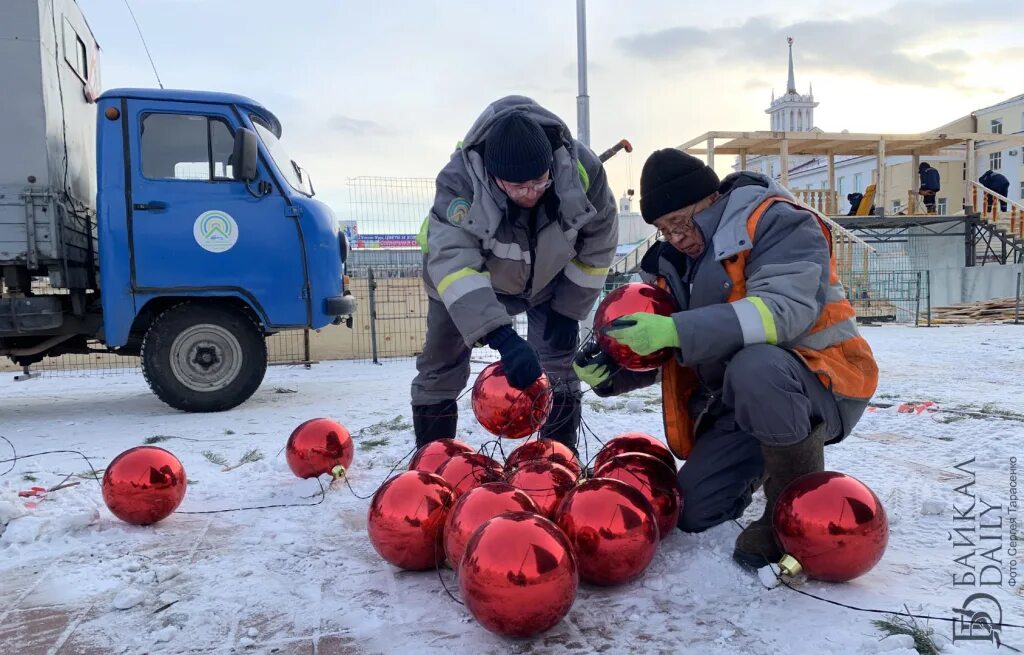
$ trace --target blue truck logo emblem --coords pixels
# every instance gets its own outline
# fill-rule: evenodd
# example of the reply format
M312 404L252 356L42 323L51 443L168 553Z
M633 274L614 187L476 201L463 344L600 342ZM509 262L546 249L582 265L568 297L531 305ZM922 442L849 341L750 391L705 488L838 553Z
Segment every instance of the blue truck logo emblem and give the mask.
M209 252L220 253L231 249L237 241L238 235L238 227L236 221L226 212L211 210L200 214L195 221L193 231L194 237L198 245Z

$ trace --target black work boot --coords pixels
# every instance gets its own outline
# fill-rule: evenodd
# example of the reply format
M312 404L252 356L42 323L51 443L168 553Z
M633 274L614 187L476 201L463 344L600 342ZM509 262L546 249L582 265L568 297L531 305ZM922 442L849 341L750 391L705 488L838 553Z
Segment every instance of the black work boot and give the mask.
M581 418L581 393L563 390L555 390L553 394L553 400L552 409L547 421L540 430L540 437L559 441L576 452L577 441Z
M414 405L412 409L414 430L417 448L436 440L456 437L456 430L458 418L458 407L455 400L447 400L430 405Z
M737 537L733 556L736 561L745 566L756 569L771 563L777 563L783 554L775 538L771 523L771 519L777 499L788 484L803 475L824 470L824 458L823 451L826 434L826 425L820 422L804 440L789 446L762 446L766 478L764 484L766 503L763 515L746 527Z

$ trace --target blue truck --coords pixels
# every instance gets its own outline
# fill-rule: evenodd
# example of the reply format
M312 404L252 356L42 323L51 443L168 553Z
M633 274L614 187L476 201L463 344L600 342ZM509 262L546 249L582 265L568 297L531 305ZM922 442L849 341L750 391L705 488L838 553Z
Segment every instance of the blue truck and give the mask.
M99 48L75 0L3 0L0 11L0 181L0 353L23 367L53 356L101 351L140 357L142 370L153 392L171 407L192 412L222 411L246 401L262 383L268 361L266 337L285 330L316 328L351 320L356 304L343 283L347 245L330 208L316 199L308 174L289 156L281 141L282 125L272 112L252 99L227 93L124 88L99 93Z

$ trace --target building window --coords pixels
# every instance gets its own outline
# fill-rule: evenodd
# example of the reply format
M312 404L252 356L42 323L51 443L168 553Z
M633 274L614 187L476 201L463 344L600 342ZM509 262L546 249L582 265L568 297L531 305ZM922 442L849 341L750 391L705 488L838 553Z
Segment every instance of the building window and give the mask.
M1002 153L1000 152L989 153L989 168L994 171L1002 169L1001 168Z
M218 118L196 115L150 113L142 118L141 148L142 170L144 176L151 179L165 179L211 181L232 179L232 170L228 162L233 150L233 135L226 122Z
M893 200L892 203L892 214L897 214L899 213L901 209L901 205L899 200Z
M841 199L845 197L844 194L844 187L845 177L839 177L837 180L837 189L836 187L837 194Z
M857 193L863 192L862 183L863 173L857 173L854 175L853 192L859 192Z
M82 81L84 83L88 81L89 77L87 49L85 44L71 25L67 18L64 18L63 25L64 29L63 42L64 57L69 66Z
M1020 182L1020 194L1018 199L1024 201L1024 182Z
M1003 134L1003 126L1001 118L999 119L992 119L990 122L991 133L996 134Z
M942 215L946 215L947 211L947 199L943 197L936 197L936 210L937 214Z

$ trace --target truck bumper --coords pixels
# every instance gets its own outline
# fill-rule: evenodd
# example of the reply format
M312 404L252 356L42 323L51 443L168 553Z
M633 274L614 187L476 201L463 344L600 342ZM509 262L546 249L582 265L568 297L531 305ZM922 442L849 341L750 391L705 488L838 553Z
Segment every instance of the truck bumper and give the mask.
M325 299L325 314L332 315L337 317L344 316L350 316L355 313L357 304L354 296L350 295L344 295Z

